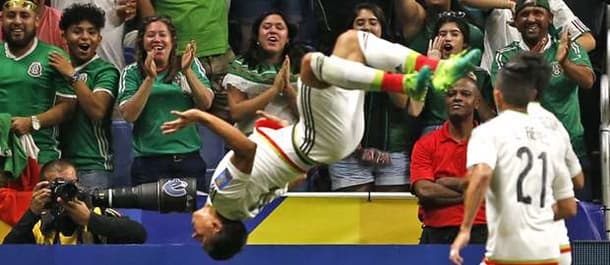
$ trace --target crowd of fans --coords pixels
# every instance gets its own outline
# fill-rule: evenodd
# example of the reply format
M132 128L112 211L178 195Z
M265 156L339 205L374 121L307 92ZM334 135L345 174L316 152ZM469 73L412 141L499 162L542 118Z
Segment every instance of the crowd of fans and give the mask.
M134 161L131 166L131 181L133 185L155 181L162 177L194 177L205 183L207 166L199 152L207 146L195 126L171 135L162 135L160 125L174 117L169 111L199 108L232 123L245 134L251 133L260 110L290 122L297 120L297 75L301 57L307 52L316 50L329 52L338 34L350 28L370 32L379 37L400 43L432 58L444 59L472 48L483 49L482 64L469 76L460 80L445 94L431 87L420 101L401 94L367 93L365 109L366 133L357 150L341 162L312 170L307 183L294 188L315 191L411 191L421 200L420 217L426 226L457 226L460 222L446 219L438 224L434 214L460 211L465 171L466 146L472 127L497 115L492 90L498 69L519 51L532 51L544 54L553 71L551 82L540 97L541 104L558 118L566 128L587 177L585 188L579 195L583 200L593 200L600 192L591 189L598 180L595 159L598 119L585 113L597 113L595 75L603 65L588 56L606 40L597 36L603 14L595 13L584 22L569 9L585 2L556 0L440 0L350 1L277 0L191 1L167 0L11 0L1 1L3 9L1 34L4 44L0 58L0 113L7 113L16 146L32 139L39 150L33 157L39 165L60 158L75 164L81 185L93 188L112 187L113 159L111 127L113 119L122 119L133 124L132 139ZM31 190L35 184L24 180L24 173L0 175L0 187ZM430 230L421 242L437 243L448 241ZM4 143L12 141L1 138L0 155L7 154ZM26 162L10 162L12 168ZM588 1L601 5L603 1Z

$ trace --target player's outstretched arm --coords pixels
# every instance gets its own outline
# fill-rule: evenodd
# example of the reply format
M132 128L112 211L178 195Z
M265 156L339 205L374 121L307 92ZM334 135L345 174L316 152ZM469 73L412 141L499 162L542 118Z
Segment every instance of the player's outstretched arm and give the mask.
M234 152L235 156L240 157L253 158L256 148L256 144L250 140L240 131L232 125L213 115L197 109L191 109L183 112L174 111L170 112L178 117L178 118L172 121L165 122L161 127L163 134L168 134L173 133L183 128L196 122L204 125L224 139L224 140ZM244 171L249 173L249 170Z
M471 230L477 210L481 202L484 198L486 192L489 185L492 174L492 169L486 164L476 164L468 170L468 180L469 180L464 200L464 218L461 225L460 230L450 249L450 260L455 264L461 265L463 263L463 259L460 255L460 250L468 244L470 237Z

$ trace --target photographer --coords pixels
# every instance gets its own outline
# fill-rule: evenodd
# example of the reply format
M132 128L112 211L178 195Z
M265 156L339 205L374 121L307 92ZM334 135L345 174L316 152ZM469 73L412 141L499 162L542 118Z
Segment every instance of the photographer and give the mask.
M29 209L21 218L4 240L4 244L38 244L45 245L58 244L62 245L85 244L125 244L144 243L146 239L146 231L142 225L125 217L121 217L119 213L110 208L104 209L97 207L92 207L83 201L85 193L79 192L74 185L78 180L74 165L65 160L55 160L46 164L42 169L42 175L44 180L37 184L33 191Z

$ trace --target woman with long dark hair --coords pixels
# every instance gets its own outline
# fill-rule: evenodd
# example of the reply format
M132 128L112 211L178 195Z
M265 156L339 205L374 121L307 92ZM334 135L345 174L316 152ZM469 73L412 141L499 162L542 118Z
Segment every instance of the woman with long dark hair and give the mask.
M211 105L214 96L202 65L195 56L196 42L188 43L182 56L177 56L177 42L176 31L170 19L166 17L154 16L145 18L138 32L136 54L136 63L127 66L121 75L119 91L119 109L125 120L133 123L133 146L135 158L131 167L132 185L155 181L162 177L196 177L200 181L204 181L206 166L200 155L201 140L196 126L192 126L174 135L162 135L159 127L166 121L173 120L170 110L184 110L192 108L207 110Z
M249 47L243 56L236 58L232 63L222 85L227 88L231 118L236 122L236 126L243 132L247 134L251 132L256 118L256 110L263 110L290 122L295 121L298 114L296 110L296 91L295 87L296 77L293 72L288 54L291 43L296 34L296 27L288 23L284 15L277 11L271 11L260 16L252 26L252 37L249 41Z

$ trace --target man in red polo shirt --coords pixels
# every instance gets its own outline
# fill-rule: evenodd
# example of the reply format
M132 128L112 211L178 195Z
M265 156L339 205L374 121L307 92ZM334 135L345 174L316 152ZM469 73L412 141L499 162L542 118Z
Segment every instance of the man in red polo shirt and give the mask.
M445 101L449 119L444 124L441 128L420 138L416 143L413 150L410 171L413 190L419 201L419 217L423 224L423 229L419 244L451 244L459 230L464 211L463 204L466 170L466 152L469 138L474 125L474 111L479 105L480 96L474 75L469 75L459 80L446 92ZM485 244L487 237L487 231L484 206L481 206L477 214L471 235L471 243Z

